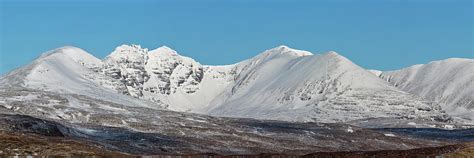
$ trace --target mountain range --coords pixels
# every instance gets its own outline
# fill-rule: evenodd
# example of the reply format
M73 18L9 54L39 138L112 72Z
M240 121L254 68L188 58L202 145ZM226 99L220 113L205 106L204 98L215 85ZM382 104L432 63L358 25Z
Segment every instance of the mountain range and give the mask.
M439 62L452 67L427 65L428 69L417 66L397 71L381 72L378 76L352 62L334 51L315 55L307 51L293 49L286 46L280 46L267 50L252 58L232 65L215 66L203 65L191 58L182 56L170 48L165 46L150 51L137 45L123 45L118 47L103 60L98 59L80 48L68 46L48 51L30 64L6 75L1 79L2 85L13 85L48 91L83 95L98 99L122 104L137 105L183 112L189 112L217 116L250 118L291 121L340 122L379 117L435 120L450 120L452 115L470 119L471 115L464 110L454 110L460 108L472 110L472 85L474 77L472 69L473 59L451 59ZM425 86L418 82L427 81L434 75L438 78L434 83L423 83L433 85L445 85L438 89ZM452 72L439 75L438 71Z
M474 61L470 59L449 59L411 67L395 71L366 70L336 52L317 54L282 46L266 50L254 57L231 65L214 66L201 64L191 58L179 55L174 49L164 46L150 51L138 45L121 45L102 60L77 47L67 46L48 51L27 65L2 76L0 80L0 130L10 134L0 136L4 140L17 136L20 141L25 136L36 141L49 140L64 145L78 145L70 142L78 141L81 150L98 146L104 150L137 155L172 155L214 153L225 154L293 153L298 155L331 151L402 150L424 147L438 147L456 142L472 140L472 130L445 131L431 128L470 128L474 124L472 113L473 105L472 86L474 77L472 68ZM42 151L46 154L51 154L46 146L37 146L39 150L31 151L32 146L26 145L5 153L19 154Z

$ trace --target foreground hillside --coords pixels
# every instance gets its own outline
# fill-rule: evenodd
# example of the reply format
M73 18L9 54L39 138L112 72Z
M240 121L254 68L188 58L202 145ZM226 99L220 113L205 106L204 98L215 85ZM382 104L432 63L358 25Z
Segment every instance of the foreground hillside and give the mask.
M64 154L79 155L121 155L125 153L133 155L192 155L199 154L240 155L270 154L303 155L317 153L316 155L325 154L348 155L358 155L362 154L353 151L378 151L376 152L366 152L366 154L382 154L386 153L395 154L399 153L412 154L417 152L395 151L419 148L427 148L414 150L422 151L422 155L431 155L456 151L464 146L446 146L455 143L450 139L446 139L439 135L433 135L428 139L413 137L400 133L383 130L378 131L339 124L292 123L275 121L267 121L232 119L223 119L218 127L183 125L183 127L174 127L175 131L191 128L196 131L196 134L182 135L163 132L141 132L131 129L83 124L62 123L16 114L0 114L0 122L3 151L9 154L36 155L60 155ZM210 131L226 130L236 136L232 137ZM459 131L461 137L469 137L469 132ZM236 128L231 129L219 126L231 126Z
M79 142L76 140L71 140L59 137L46 137L33 134L27 134L3 133L0 133L0 148L4 149L0 155L7 156L17 155L28 156L61 156L84 157L88 156L101 157L137 157L137 155L133 155L116 152L108 151L98 144ZM474 143L467 143L469 144L450 145L438 147L433 147L405 150L393 150L371 151L336 152L320 152L299 156L302 157L339 157L343 158L372 157L396 158L403 157L431 157L443 155L443 157L449 158L464 157L470 157L474 156ZM263 153L256 155L239 155L239 157L271 156L288 157L295 156L290 154L280 154ZM204 153L200 154L186 155L188 157L200 157L204 156L223 157L227 157L230 155L221 155L209 153ZM157 156L165 156L170 157L175 156L180 157L176 155L154 155Z

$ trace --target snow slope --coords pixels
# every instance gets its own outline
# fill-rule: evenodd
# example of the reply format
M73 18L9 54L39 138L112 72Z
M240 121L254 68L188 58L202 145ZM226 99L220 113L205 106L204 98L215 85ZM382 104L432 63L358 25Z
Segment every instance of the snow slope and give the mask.
M97 59L81 49L73 47L64 47L53 50L40 57L31 64L13 72L0 79L1 85L15 85L42 90L83 95L98 99L128 105L146 106L155 108L164 107L170 110L192 112L220 116L297 121L308 121L337 122L368 118L385 117L409 119L414 118L421 119L446 121L450 118L440 109L439 105L425 101L399 90L388 83L353 63L346 58L334 52L314 55L307 51L293 49L286 46L280 46L266 51L250 59L232 65L218 66L211 66L203 65L190 58L182 56L170 48L165 46L150 51L137 45L123 45L118 47L102 61Z
M436 61L421 65L416 65L406 68L400 70L384 72L379 76L402 90L419 96L425 99L435 101L441 103L443 109L453 116L457 116L474 121L474 59L452 58L444 60Z

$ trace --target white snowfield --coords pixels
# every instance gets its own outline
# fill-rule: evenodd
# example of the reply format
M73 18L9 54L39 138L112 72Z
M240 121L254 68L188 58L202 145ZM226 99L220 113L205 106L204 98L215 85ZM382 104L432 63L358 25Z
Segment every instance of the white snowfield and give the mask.
M421 65L416 65L406 68L400 70L383 72L379 76L389 82L396 87L402 90L419 96L427 100L439 102L442 107L448 114L470 120L472 122L474 119L474 59L454 58L444 60L436 61Z
M76 47L64 47L53 50L40 57L31 64L5 75L0 81L3 86L24 86L30 88L65 93L77 94L130 106L141 106L229 117L242 117L294 121L340 122L371 118L395 118L446 121L450 119L437 103L425 100L400 90L387 82L335 52L314 55L307 51L298 50L283 46L270 49L250 59L232 65L218 66L203 65L190 58L182 56L172 49L165 46L149 51L137 45L123 45L118 47L102 61Z

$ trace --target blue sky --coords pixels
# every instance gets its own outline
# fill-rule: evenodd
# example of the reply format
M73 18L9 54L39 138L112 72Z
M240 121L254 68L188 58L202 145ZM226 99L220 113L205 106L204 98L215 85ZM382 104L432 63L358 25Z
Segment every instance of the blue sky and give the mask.
M0 75L30 62L44 51L65 45L73 45L84 49L99 58L103 58L117 46L123 44L139 44L152 50L164 44L176 50L181 54L191 57L203 64L215 65L220 64L231 64L252 57L265 50L282 44L316 53L320 53L333 50L345 56L357 64L365 68L385 70L397 69L411 65L453 57L474 58L473 0L449 0L444 1L430 0L362 0L357 2L348 0L323 1L263 0L203 0L199 1L173 0L160 1L142 0L119 0L115 1L103 0L45 0L0 0Z

